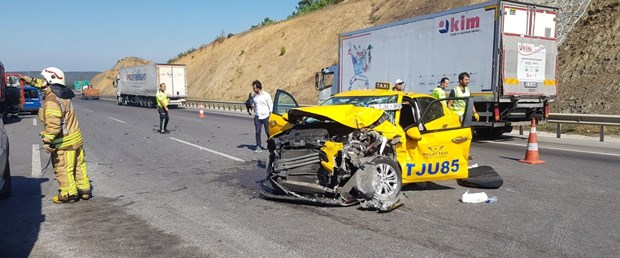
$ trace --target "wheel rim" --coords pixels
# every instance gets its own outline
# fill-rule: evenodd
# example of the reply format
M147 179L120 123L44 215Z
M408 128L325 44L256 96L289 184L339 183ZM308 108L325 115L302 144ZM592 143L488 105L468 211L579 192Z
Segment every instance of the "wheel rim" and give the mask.
M375 166L375 173L377 174L379 182L375 190L375 196L382 197L388 197L395 193L398 189L397 188L399 183L397 173L395 169L391 166L387 164L379 164Z

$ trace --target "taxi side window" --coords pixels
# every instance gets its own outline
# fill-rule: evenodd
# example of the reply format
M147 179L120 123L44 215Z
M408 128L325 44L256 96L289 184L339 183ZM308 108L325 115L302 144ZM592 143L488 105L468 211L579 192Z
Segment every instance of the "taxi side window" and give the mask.
M420 113L424 115L421 119L421 123L428 123L440 118L444 116L443 107L440 101L432 102L436 99L432 98L418 98L417 101L419 107Z
M411 102L403 102L402 105L400 113L399 124L403 129L405 129L412 125L413 125L417 122L414 118L414 114L412 106L409 103Z

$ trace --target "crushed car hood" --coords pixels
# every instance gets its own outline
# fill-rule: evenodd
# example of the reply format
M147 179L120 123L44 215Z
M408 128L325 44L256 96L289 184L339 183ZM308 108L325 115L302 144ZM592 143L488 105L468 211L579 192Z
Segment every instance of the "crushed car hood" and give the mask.
M385 111L375 108L359 107L352 105L335 105L331 106L316 106L290 109L288 113L289 122L296 123L304 117L311 117L320 120L331 120L351 128L363 128L368 127L381 118Z

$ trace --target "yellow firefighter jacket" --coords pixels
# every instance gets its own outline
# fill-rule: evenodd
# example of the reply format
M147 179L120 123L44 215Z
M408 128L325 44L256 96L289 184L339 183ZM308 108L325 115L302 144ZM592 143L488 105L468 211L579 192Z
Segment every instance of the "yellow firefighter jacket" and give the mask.
M48 88L45 91L45 100L40 111L42 113L44 129L41 133L43 143L51 144L53 148L61 150L75 150L83 146L83 141L76 114L72 104L71 99L60 99L53 91Z

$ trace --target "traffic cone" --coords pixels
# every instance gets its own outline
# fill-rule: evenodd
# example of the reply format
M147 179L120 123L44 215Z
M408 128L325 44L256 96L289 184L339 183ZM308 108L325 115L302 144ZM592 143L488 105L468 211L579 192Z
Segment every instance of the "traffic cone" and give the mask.
M539 156L537 140L536 126L536 122L535 118L532 118L531 128L530 131L525 159L518 161L520 162L532 164L543 164L544 162L545 161L539 159Z
M201 104L199 114L199 118L204 118L206 117L204 112L204 108Z

